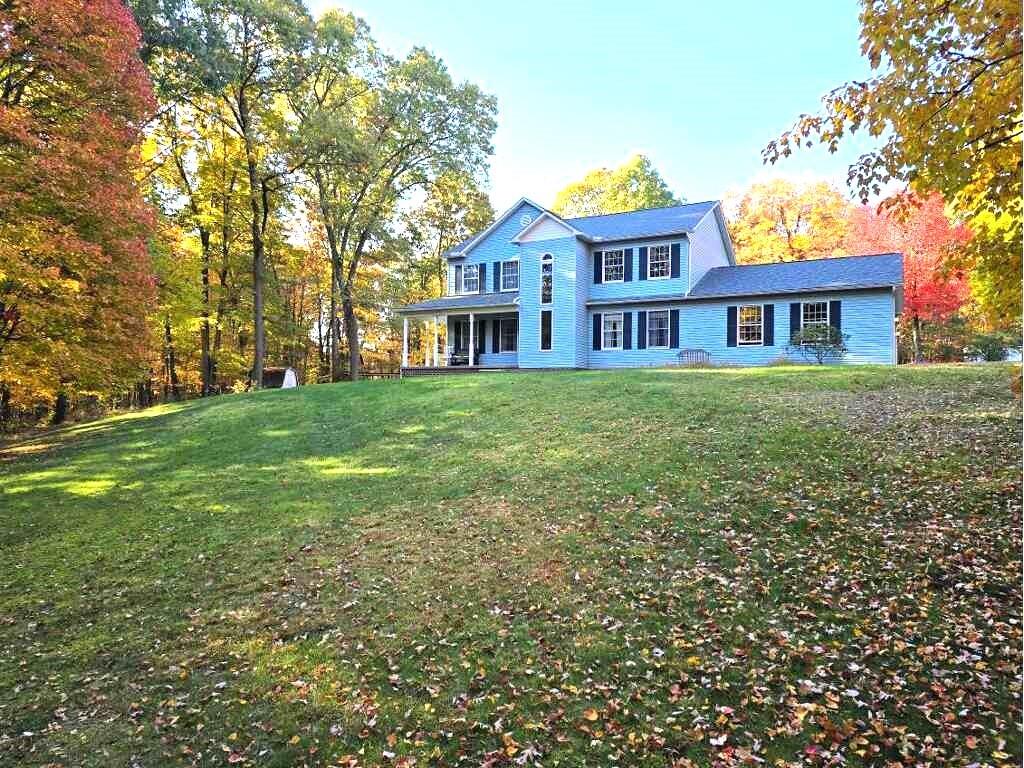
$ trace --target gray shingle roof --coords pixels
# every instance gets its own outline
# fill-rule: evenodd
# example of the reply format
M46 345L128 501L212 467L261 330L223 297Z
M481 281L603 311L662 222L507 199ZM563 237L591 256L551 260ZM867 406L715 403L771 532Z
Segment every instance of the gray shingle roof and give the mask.
M589 238L595 241L623 240L692 231L696 224L717 204L716 200L697 203L659 208L646 209L621 213L564 219L567 223L582 232Z
M774 264L716 267L707 272L689 294L688 299L790 293L814 290L836 290L896 286L903 285L903 256L898 253L831 258Z
M690 232L716 204L717 200L697 203L669 207L638 210L629 212L563 219L568 224L581 232L589 242L608 242ZM477 233L444 252L446 258L458 257L466 246L477 237Z
M406 313L462 309L487 308L499 306L513 305L518 299L519 292L505 292L448 296L424 301L398 308L400 313Z

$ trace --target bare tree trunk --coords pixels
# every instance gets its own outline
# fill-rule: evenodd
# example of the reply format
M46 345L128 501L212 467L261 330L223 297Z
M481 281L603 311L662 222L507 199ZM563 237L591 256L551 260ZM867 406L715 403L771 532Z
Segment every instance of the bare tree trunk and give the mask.
M62 389L58 393L55 400L54 411L51 421L52 425L60 425L66 420L69 408L69 400L66 392Z
M350 379L355 382L359 378L361 358L359 352L358 323L351 296L346 285L342 298L346 340L348 348L349 368Z
M239 92L238 105L247 165L251 219L253 299L254 343L254 362L252 370L252 381L255 389L262 388L266 346L264 319L264 271L265 249L262 226L265 212L261 197L261 183L258 177L256 161L250 127L249 109L245 91Z
M165 317L164 329L165 335L165 362L167 373L167 381L169 385L172 399L179 400L179 385L176 368L175 352L173 342L171 321L169 315Z
M211 314L210 307L211 303L210 280L210 238L208 230L202 229L201 236L203 260L201 273L202 287L201 360L201 393L203 397L210 396L213 385L213 370L211 352L211 325L210 320Z
M921 323L919 315L914 315L912 321L912 340L913 358L915 363L919 363L923 362L923 355L921 349Z

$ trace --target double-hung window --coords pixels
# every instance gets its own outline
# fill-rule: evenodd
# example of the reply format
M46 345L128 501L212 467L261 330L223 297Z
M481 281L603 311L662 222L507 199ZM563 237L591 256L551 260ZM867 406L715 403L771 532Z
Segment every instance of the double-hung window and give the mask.
M551 304L553 291L553 258L551 254L545 254L541 260L540 304Z
M514 291L519 289L519 261L504 261L501 266L501 291Z
M648 278L653 279L668 278L671 274L671 258L669 245L658 245L649 247L648 254Z
M540 351L551 351L553 347L553 310L541 310L540 327Z
M605 313L602 317L603 330L602 339L602 349L607 350L621 350L623 345L623 313Z
M744 305L738 307L737 320L737 340L739 345L763 345L763 307L759 305Z
M801 309L801 328L818 327L828 326L829 322L829 305L827 301L819 302L803 302Z
M463 269L462 278L462 293L475 293L479 292L479 269L478 265L465 265Z
M668 310L648 311L647 318L647 348L668 348L670 341L670 313Z
M603 251L603 272L602 279L604 283L615 282L622 282L624 279L624 251L620 250Z

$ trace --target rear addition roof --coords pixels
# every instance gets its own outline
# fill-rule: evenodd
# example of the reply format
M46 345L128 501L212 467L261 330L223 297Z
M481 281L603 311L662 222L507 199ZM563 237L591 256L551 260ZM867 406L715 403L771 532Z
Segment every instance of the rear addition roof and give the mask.
M829 258L782 263L716 267L709 270L691 291L687 299L795 293L812 291L858 289L903 286L903 256L898 253L884 254Z

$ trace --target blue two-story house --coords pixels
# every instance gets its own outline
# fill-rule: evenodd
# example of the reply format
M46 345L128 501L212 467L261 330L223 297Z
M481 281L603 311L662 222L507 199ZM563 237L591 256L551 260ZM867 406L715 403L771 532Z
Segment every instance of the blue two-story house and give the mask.
M590 368L664 366L684 360L706 360L713 364L761 365L786 357L802 359L786 348L795 332L809 325L834 325L847 337L843 362L896 364L895 318L901 307L903 270L901 254L885 254L737 267L720 203L716 201L606 215L564 218L524 198L499 217L490 227L449 250L447 296L399 308L404 318L402 368L458 365L479 368ZM409 322L426 324L428 351L409 361Z

